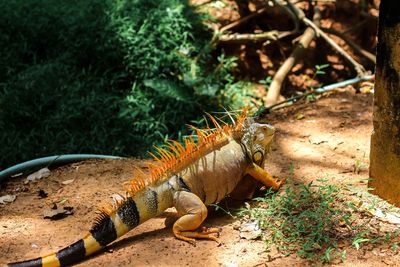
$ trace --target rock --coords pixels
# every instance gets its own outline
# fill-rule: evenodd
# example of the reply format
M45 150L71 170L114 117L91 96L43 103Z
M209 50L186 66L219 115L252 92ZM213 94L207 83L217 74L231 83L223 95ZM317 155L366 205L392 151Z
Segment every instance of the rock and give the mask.
M254 220L256 221L249 222L241 225L240 229L240 237L249 240L253 240L258 238L261 236L262 232L259 226L259 222L258 220Z

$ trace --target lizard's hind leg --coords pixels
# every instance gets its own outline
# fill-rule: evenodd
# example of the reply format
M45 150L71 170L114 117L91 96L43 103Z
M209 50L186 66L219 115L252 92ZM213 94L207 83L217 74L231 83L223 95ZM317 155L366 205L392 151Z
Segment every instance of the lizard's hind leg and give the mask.
M206 207L199 197L192 193L184 191L177 191L174 195L174 205L180 217L173 225L173 232L176 238L183 240L195 245L195 239L210 239L215 241L219 243L218 238L212 234L220 232L216 229L208 229L204 228L199 232L195 231L202 223L206 219L208 212Z

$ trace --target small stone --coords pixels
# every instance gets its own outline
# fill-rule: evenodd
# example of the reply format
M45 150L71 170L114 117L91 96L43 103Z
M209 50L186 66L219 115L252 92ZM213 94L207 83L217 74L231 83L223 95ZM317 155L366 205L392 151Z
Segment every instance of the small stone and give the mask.
M256 221L249 222L241 225L240 230L240 237L249 240L253 240L258 238L261 236L262 232L259 226L259 222L258 220L254 220Z

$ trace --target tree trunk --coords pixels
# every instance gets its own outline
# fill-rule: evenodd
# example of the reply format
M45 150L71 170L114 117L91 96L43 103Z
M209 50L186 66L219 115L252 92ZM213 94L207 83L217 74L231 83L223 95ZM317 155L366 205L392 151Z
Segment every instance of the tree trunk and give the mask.
M400 14L398 7L398 1L388 0L382 0L380 6L378 33L377 58L374 103L373 120L374 130L371 139L370 168L370 176L372 179L369 183L369 187L376 188L371 192L400 207Z

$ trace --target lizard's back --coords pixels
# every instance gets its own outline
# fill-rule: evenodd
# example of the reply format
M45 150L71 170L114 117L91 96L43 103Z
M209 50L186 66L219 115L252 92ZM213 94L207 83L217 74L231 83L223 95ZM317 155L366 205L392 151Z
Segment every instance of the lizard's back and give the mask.
M218 202L221 200L234 189L242 177L248 160L247 160L240 143L235 140L230 138L227 144L218 149L216 149L199 159L185 169L180 174L185 183L189 188L191 192L195 194L207 205Z

